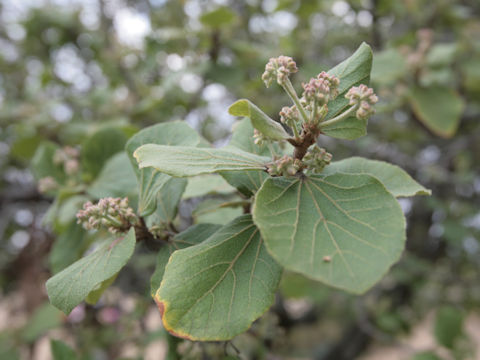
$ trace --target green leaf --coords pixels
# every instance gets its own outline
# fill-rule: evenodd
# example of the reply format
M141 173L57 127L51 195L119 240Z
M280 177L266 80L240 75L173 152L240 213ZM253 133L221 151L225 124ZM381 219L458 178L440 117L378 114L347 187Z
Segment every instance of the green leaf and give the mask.
M207 199L197 205L192 214L195 223L204 223L225 224L231 221L242 214L243 210L241 205L232 206L232 200L228 201L221 199ZM235 200L241 200L241 197L236 197L233 201L233 205L235 205Z
M83 204L89 200L89 198L83 195L76 195L66 194L62 200L59 194L58 198L60 201L58 210L55 216L55 220L58 225L62 226L66 226L72 222L72 221L76 221L76 215L79 210L82 209Z
M227 340L245 331L259 316L263 314L274 301L274 293L280 280L281 270L265 249L258 230L253 223L250 215L243 215L223 227L202 243L173 253L166 267L163 280L155 298L161 313L164 326L173 335L193 340Z
M359 157L353 157L332 163L324 169L322 175L333 174L338 172L342 173L357 174L367 174L376 178L396 197L406 197L418 195L431 195L431 191L422 186L410 177L410 175L398 166L381 161L367 159Z
M450 66L453 62L458 52L458 47L457 43L437 43L431 47L427 55L427 65L434 67L443 67Z
M117 153L123 151L127 138L123 131L116 127L104 127L85 140L82 146L82 163L84 171L90 173L93 179L97 176L108 159Z
M48 295L52 304L66 314L70 313L72 309L80 303L97 285L113 276L125 265L133 253L136 241L133 227L126 236L107 242L94 252L76 262L51 278L47 281L46 286Z
M229 143L230 146L233 146L245 151L263 156L271 157L272 155L268 147L264 145L262 146L255 144L253 139L254 129L249 118L245 118L233 125L232 137ZM220 172L220 175L230 184L238 189L243 194L248 197L250 197L257 192L268 175L265 171L258 171ZM284 143L285 147L280 147L278 143L274 143L273 146L274 150L279 154L287 153L291 154L293 150L292 146L288 143Z
M167 224L171 222L175 219L177 213L177 209L179 202L186 187L188 180L180 178L170 178L165 184L157 195L157 208L154 214L153 219L156 224L160 223Z
M234 12L227 7L224 6L204 14L200 17L200 21L205 25L215 28L218 28L230 24L235 20L236 16Z
M453 136L457 130L464 107L464 102L460 96L451 88L436 86L422 88L420 87L414 87L409 94L409 100L415 114L422 123L431 131L437 135L445 138L449 138Z
M335 100L331 101L328 105L329 111L326 120L330 119L338 115L348 107L349 100L345 98L346 92L353 86L357 86L361 84L369 85L370 73L372 65L372 52L370 46L363 42L355 53L345 60L333 68L327 71L331 75L335 75L340 79L339 90L339 94ZM360 120L354 117L350 117L342 121L322 129L324 134L335 138L351 140L366 135L367 120Z
M221 225L203 223L201 224L193 225L186 230L178 234L159 250L157 257L156 266L155 270L150 280L151 290L151 295L153 298L160 286L161 281L162 281L165 268L170 257L174 251L198 244L202 242L208 238L219 229L221 228Z
M249 118L245 118L234 124L231 139L228 145L236 147L244 151L264 156L272 157L270 151L266 145L260 146L254 143L253 134L254 136L254 128ZM248 197L251 197L259 188L268 175L265 171L257 171L221 172L220 175L230 184L239 190L243 194ZM274 144L275 147L278 144Z
M331 286L355 293L363 293L376 283L399 258L404 248L405 236L405 221L401 208L393 195L375 178L368 175L335 174L328 176L315 176L300 178L268 178L256 195L253 211L254 222L259 228L268 250L277 261L286 268Z
M142 145L146 144L175 145L205 146L205 142L198 134L195 130L182 121L171 122L159 124L145 128L133 136L126 144L126 150L138 179L139 189L139 198L138 211L141 216L146 216L151 214L155 211L156 207L157 194L165 183L170 179L170 176L152 168L147 168L139 169L133 154L136 149Z
M72 360L77 359L77 357L74 350L64 343L62 341L51 339L50 342L51 351L53 358L53 360Z
M263 183L265 179L269 177L265 171L252 171L248 170L250 171L220 172L221 176L230 184L235 187L244 195L248 197L252 196L256 193Z
M159 171L178 177L185 177L222 171L255 170L260 170L265 169L265 164L269 159L234 148L210 149L187 146L169 146L148 144L142 146L135 151L134 155L138 160L140 168L153 167Z
M97 178L95 180L90 186L87 191L89 195L99 199L105 197L125 197L135 193L137 184L136 176L130 164L128 156L123 152L115 155L106 162Z
M48 303L44 303L44 304L37 308L32 316L24 328L22 332L22 338L25 342L29 343L33 342L49 330L61 326L63 316L61 312Z
M395 48L392 48L376 53L373 59L371 75L372 83L388 85L405 76L407 72L407 65L405 59L399 51Z
M209 174L207 175L202 175L194 177L188 179L188 183L182 197L184 199L199 197L210 194L228 194L234 192L236 189L229 185L221 176L214 174Z
M70 224L65 231L61 232L57 237L49 254L49 262L52 273L55 274L62 270L80 258L85 248L85 242L86 232L82 226L73 221Z
M462 66L460 70L462 71L462 87L466 90L473 95L478 96L480 93L480 67L477 65L480 61L480 53L476 56L474 56L467 60L462 62Z
M242 150L248 152L267 157L271 156L268 146L264 145L256 145L253 138L254 134L254 128L251 121L247 116L241 120L234 123L232 127L232 136L229 142L229 146L233 146Z
M286 139L290 137L288 133L284 129L281 125L269 117L255 105L248 100L242 99L236 102L229 107L228 111L231 115L236 116L244 116L250 118L253 127L267 137L273 140L282 140Z
M463 335L463 322L464 318L461 310L451 306L442 306L437 312L434 329L435 338L437 339L438 343L448 348L453 349L456 341Z
M63 166L61 165L54 164L53 160L55 153L59 148L59 146L53 143L49 142L43 142L37 149L32 159L31 166L33 174L36 180L46 177L50 176L54 178L58 183L63 183L65 179L65 174L63 170Z
M119 274L117 273L111 277L96 285L96 287L89 293L85 299L85 302L91 305L93 305L97 303L107 288L111 286Z

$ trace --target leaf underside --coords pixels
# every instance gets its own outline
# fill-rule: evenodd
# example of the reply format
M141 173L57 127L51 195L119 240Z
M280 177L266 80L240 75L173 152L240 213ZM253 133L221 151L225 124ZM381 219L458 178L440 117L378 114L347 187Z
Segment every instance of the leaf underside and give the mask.
M187 146L166 146L160 145L148 144L142 146L135 151L134 155L138 160L140 168L149 167L153 167L157 170L172 176L181 177L185 177L222 171L260 170L265 169L265 164L270 159L236 149L232 147L219 149L205 148L198 148Z
M162 246L157 255L156 268L150 279L151 291L151 296L154 297L158 289L163 278L165 267L170 257L174 251L198 244L204 241L214 233L221 227L220 225L203 223L201 224L197 224L178 234L164 246Z
M174 335L188 339L205 341L230 339L248 329L252 322L265 312L272 303L281 275L281 269L266 251L258 230L253 223L250 215L243 215L223 227L202 243L173 253L166 267L162 283L155 297L165 328Z
M268 178L257 194L253 210L254 222L259 228L268 250L277 261L286 268L331 286L355 293L363 293L381 279L393 263L397 261L404 247L405 237L405 220L400 207L394 196L375 178L369 175L336 174L328 176L314 176L302 178Z
M270 157L272 156L268 147L265 145L260 146L254 143L253 136L254 132L254 128L249 118L244 118L235 124L232 131L232 137L229 143L229 145L251 153L263 156ZM219 173L230 184L238 189L243 194L248 197L252 196L261 186L268 175L265 171L257 170L252 171L224 172ZM275 142L272 147L279 153L281 153L281 149ZM289 153L292 152L291 146L287 143Z
M150 215L155 211L157 204L157 194L167 182L171 176L162 173L153 168L147 168L139 169L133 154L136 149L142 145L147 144L173 145L178 146L182 145L197 146L204 146L204 141L195 130L183 121L173 121L159 124L143 129L133 136L127 143L125 148L137 176L139 187L139 200L138 209L139 215L144 216Z
M253 103L245 99L241 99L231 105L228 111L231 115L238 116L244 116L250 118L253 127L265 136L273 140L283 140L290 137L281 125L269 117Z

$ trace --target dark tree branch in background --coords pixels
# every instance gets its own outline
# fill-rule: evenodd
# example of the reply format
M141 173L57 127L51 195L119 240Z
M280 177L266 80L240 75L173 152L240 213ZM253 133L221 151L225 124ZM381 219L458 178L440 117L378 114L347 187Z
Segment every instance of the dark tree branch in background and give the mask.
M379 27L378 3L378 0L371 0L371 13L372 17L371 32L372 44L373 48L379 50L383 48L381 33Z
M218 60L220 49L221 49L220 32L217 28L212 33L210 39L211 39L211 43L209 51L209 56L212 63L216 64Z

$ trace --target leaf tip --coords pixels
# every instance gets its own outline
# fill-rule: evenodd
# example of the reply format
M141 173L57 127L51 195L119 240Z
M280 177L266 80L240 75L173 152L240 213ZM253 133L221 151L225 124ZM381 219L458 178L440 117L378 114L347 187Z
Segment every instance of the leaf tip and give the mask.
M234 103L228 108L228 112L230 115L237 116L249 116L249 114L248 101L244 99L240 99Z
M143 168L144 166L142 164L141 156L139 152L139 150L144 146L142 146L138 148L133 152L133 156L136 160L138 164L139 168Z

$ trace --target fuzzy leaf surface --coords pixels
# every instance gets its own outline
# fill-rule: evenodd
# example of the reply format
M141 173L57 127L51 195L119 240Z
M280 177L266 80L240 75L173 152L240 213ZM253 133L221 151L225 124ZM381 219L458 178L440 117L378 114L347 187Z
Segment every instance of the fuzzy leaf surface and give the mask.
M192 216L194 223L210 223L224 225L243 214L243 208L238 202L243 199L237 195L228 200L219 198L208 198L198 204L192 212Z
M232 132L232 137L229 143L230 146L233 146L247 152L253 153L258 155L270 157L272 156L268 147L264 145L260 146L254 143L253 135L254 133L254 128L249 118L245 118L235 123ZM260 171L225 172L220 172L220 175L230 184L238 189L243 194L249 197L256 193L268 175L265 171ZM275 142L272 146L280 153L281 150Z
M161 247L158 253L155 270L150 279L151 291L151 295L153 298L160 286L166 266L170 257L174 251L198 244L209 238L214 233L221 228L221 225L203 223L192 226L186 230L178 234L172 239L168 243L167 245Z
M397 261L403 251L405 239L405 221L401 208L393 195L375 178L368 175L335 174L328 176L314 176L301 178L286 178L280 177L267 179L257 194L253 210L253 218L263 237L268 250L277 261L286 268L331 286L355 293L363 293L380 280L393 263Z
M259 170L265 169L265 165L269 159L234 148L224 148L220 149L206 148L199 148L188 146L169 146L148 144L142 146L135 151L134 155L138 162L140 168L153 167L159 171L175 177L185 177L222 171Z
M188 179L188 183L186 187L185 191L182 196L182 199L187 199L191 198L198 197L210 194L225 194L232 193L236 190L220 176L216 174L210 174L206 175L201 175L194 177Z
M56 274L80 258L85 250L86 244L85 240L87 235L87 233L82 226L76 223L76 221L72 221L64 231L56 237L55 241L50 251L48 260L49 262L51 273Z
M181 199L186 187L187 183L187 179L179 178L170 178L165 184L162 189L157 195L157 207L155 212L153 216L155 223L161 223L166 224L173 221L177 214L178 205Z
M386 162L357 157L352 157L336 162L332 163L324 169L322 175L333 174L338 172L342 173L357 174L367 174L376 178L396 197L406 197L418 195L431 195L431 191L427 189L418 183L404 170L397 166Z
M247 330L251 323L264 313L274 301L274 293L277 288L281 274L281 268L272 258L265 249L259 231L253 223L250 215L243 215L223 227L202 243L173 253L166 267L163 280L155 298L161 313L164 326L173 335L193 340L227 340Z
M133 136L126 144L126 150L138 179L139 189L139 198L138 211L141 216L151 215L155 210L157 205L157 194L166 182L170 179L169 175L160 172L153 168L147 168L139 169L133 154L137 148L145 144L176 145L205 146L204 141L195 130L182 121L171 122L159 124L143 129Z
M105 243L96 251L82 258L54 276L47 281L46 286L48 295L52 304L66 314L69 314L75 306L85 299L92 290L99 284L115 275L127 262L132 255L134 250L136 240L133 227L127 235Z
M368 44L362 43L355 53L332 69L328 70L328 74L337 76L340 80L339 89L339 93L336 99L328 103L329 112L326 117L326 121L338 115L349 107L349 100L345 98L346 92L353 86L357 86L361 84L369 85L370 75L372 64L372 50ZM323 133L328 136L341 139L346 139L351 140L366 135L367 120L360 120L354 117L350 117L342 121L322 128Z
M254 104L248 100L242 99L237 101L228 108L229 114L236 116L244 116L250 118L252 124L254 128L267 137L273 140L283 140L290 137L281 125L272 119L261 110Z

